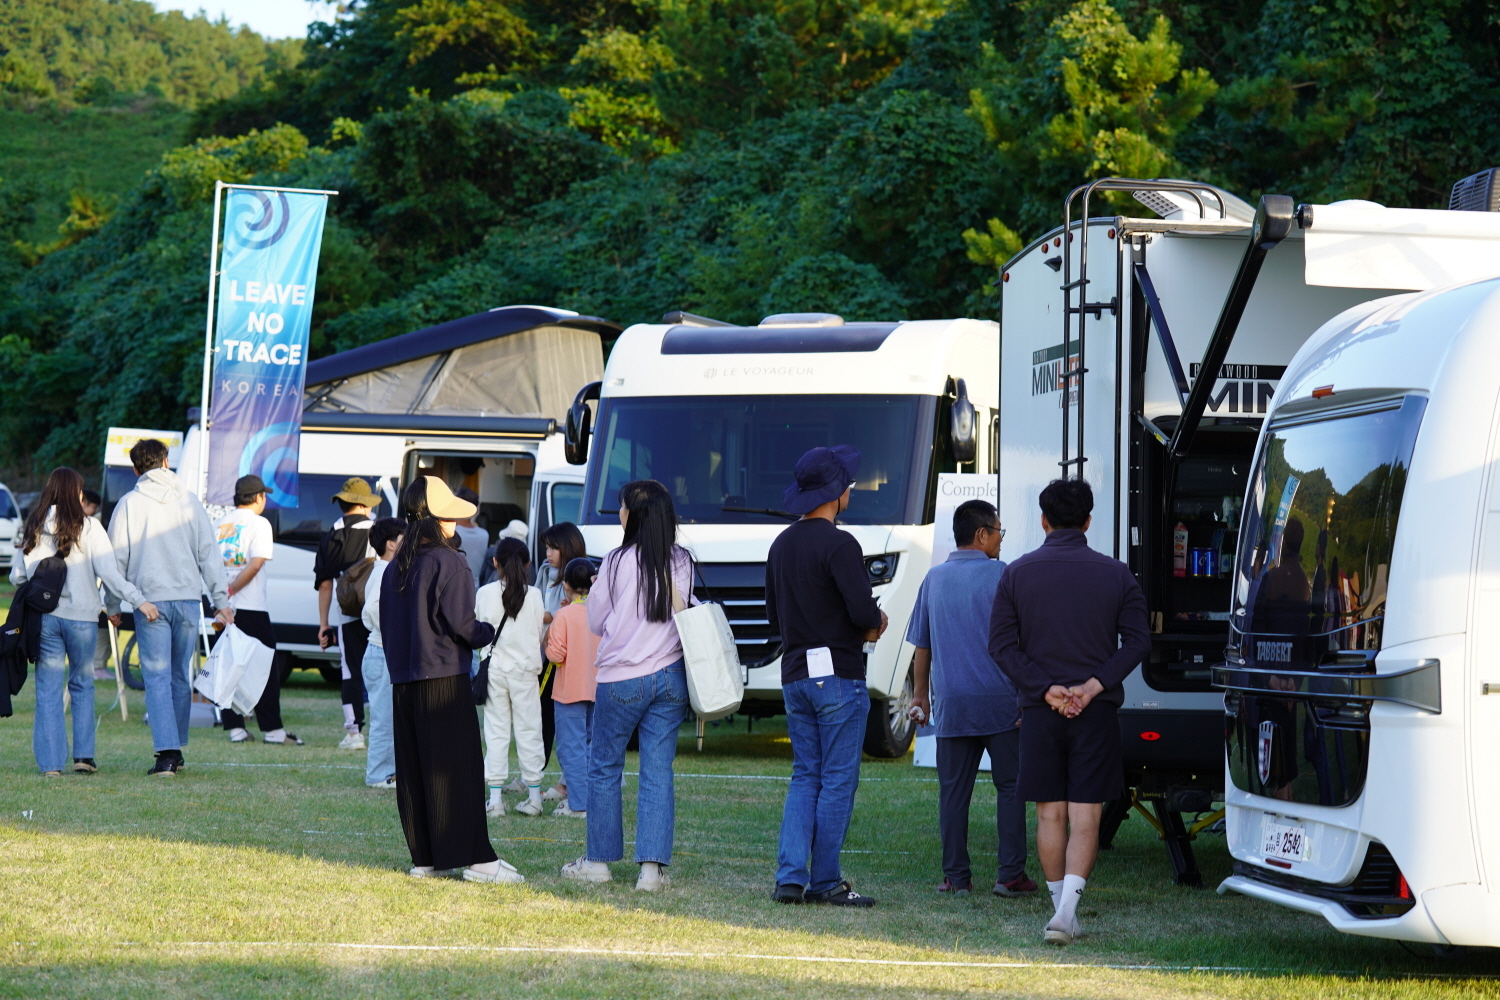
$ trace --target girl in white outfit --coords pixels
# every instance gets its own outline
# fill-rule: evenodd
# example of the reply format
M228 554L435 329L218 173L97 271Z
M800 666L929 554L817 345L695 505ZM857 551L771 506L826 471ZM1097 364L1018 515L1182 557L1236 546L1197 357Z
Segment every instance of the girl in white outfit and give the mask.
M529 816L542 815L541 783L544 755L538 678L542 667L541 650L544 609L541 591L525 582L530 559L524 542L508 537L499 543L493 560L500 577L477 591L475 617L496 627L497 639L479 654L490 659L487 699L484 709L485 771L489 792L488 816L501 816L505 811L501 795L508 776L508 754L513 726L522 778L527 788L527 799L516 806L516 811Z

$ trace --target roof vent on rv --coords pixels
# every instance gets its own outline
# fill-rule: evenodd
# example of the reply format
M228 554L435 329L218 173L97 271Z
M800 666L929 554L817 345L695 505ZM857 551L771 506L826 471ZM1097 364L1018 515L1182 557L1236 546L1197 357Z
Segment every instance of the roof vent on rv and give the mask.
M762 327L795 327L799 328L843 326L845 321L840 315L825 313L788 313L786 314L775 314L765 317L758 325Z
M1222 207L1212 194L1205 192L1196 195L1191 191L1171 190L1140 190L1132 192L1134 199L1162 218L1170 221L1203 219L1216 220L1223 218L1250 223L1255 219L1255 209L1243 200L1218 188L1212 189L1222 200Z
M1500 168L1491 168L1458 181L1452 188L1448 210L1493 212L1500 211Z

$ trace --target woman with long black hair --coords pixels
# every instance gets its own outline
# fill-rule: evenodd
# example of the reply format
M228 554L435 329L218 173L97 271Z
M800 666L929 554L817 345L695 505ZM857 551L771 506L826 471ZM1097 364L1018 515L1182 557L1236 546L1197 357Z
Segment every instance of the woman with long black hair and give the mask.
M9 578L17 587L28 580L40 560L54 555L64 560L66 575L56 608L42 617L39 656L36 669L33 747L38 767L44 776L59 776L68 757L68 737L64 719L63 692L65 686L71 694L73 724L72 771L82 773L96 772L93 663L102 606L98 587L101 579L111 592L154 622L158 610L121 574L108 535L98 520L83 514L83 479L74 469L60 466L52 471L37 502L24 523L20 549Z
M693 564L688 551L676 544L677 520L670 493L656 480L628 482L618 493L624 542L606 556L587 603L590 630L601 637L597 658L598 677L589 764L586 854L562 868L564 878L601 883L612 879L608 863L624 858L621 781L627 744L633 731L639 728L639 777L635 861L641 866L636 889L653 892L670 884L665 869L671 863L675 816L673 769L678 731L690 708L682 649L673 618L673 611L692 601Z
M475 617L475 583L466 559L457 548L456 521L474 515L476 506L455 496L441 479L420 476L404 491L403 504L409 527L395 560L386 566L380 589L380 624L391 682L398 809L412 860L412 876L425 877L462 870L462 879L483 882L524 882L515 868L497 857L490 842L485 817L483 758L470 678L473 651L494 642L495 629Z

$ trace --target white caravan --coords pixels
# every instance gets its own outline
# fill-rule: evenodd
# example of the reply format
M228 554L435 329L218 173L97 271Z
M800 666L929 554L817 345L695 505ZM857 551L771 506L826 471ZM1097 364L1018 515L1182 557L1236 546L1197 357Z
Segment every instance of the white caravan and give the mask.
M9 568L13 563L23 525L23 521L15 497L7 487L0 483L0 568Z
M1315 914L1347 933L1434 944L1500 946L1500 793L1489 771L1500 755L1500 424L1500 277L1364 303L1327 322L1293 359L1258 443L1236 565L1228 662L1214 671L1225 700L1228 836L1236 872L1219 887ZM1422 266L1401 283L1422 287L1454 257L1462 269L1500 274L1500 214L1368 208L1360 221L1367 229L1396 235L1384 248L1367 238L1361 266L1391 272L1405 263ZM1325 220L1321 205L1311 215L1314 234Z
M296 504L273 505L265 512L275 531L275 555L269 566L269 608L284 669L292 669L287 656L322 662L320 669L331 679L337 676L337 651L320 651L317 642L318 615L312 568L318 541L341 514L332 498L348 477L363 477L384 500L373 516L392 516L402 487L418 474L442 476L452 487L467 486L481 497L477 523L494 535L514 518L535 526L575 518L583 478L565 462L558 425L579 382L598 378L603 367L602 339L619 331L615 324L569 311L536 306L508 306L456 320L316 360L308 365ZM185 446L185 475L196 482L196 428Z
M1146 593L1153 635L1150 659L1128 677L1120 723L1131 795L1106 811L1105 844L1133 804L1163 835L1178 883L1202 884L1189 842L1221 815L1212 806L1224 796L1223 697L1211 677L1228 641L1233 559L1259 429L1281 396L1286 365L1321 324L1351 307L1398 291L1469 276L1485 260L1452 227L1399 235L1416 224L1400 212L1360 203L1295 208L1288 197L1266 196L1258 211L1221 190L1192 182L1110 178L1079 189L1069 198L1063 226L1023 250L1002 269L1000 512L1009 530L1006 549L1016 555L1042 544L1036 496L1049 479L1082 474L1096 489L1091 545L1129 564ZM1131 193L1160 217L1089 217L1091 201L1110 191ZM1456 212L1415 213L1451 223ZM1085 225L1071 219L1080 201Z
M580 524L591 555L602 556L622 539L617 510L619 488L632 479L655 478L671 491L681 524L680 537L699 562L698 594L724 604L747 673L744 715L765 716L782 713L779 637L769 627L764 600L765 565L770 544L792 517L779 511L796 459L812 447L848 442L863 452L861 467L842 526L859 540L875 596L891 625L866 661L872 702L864 749L877 757L905 754L913 735L909 708L913 648L903 640L916 592L930 564L936 482L939 471L992 471L996 392L996 324L974 320L850 323L829 314L772 315L755 327L735 326L675 312L662 323L632 325L618 339L601 381L581 390L568 419L570 459L589 464ZM598 399L597 419L586 406Z

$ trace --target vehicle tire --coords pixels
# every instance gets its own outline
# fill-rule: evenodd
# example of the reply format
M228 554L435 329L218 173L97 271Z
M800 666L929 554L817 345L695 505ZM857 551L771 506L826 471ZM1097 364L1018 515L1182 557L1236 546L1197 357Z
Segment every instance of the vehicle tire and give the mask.
M337 663L329 664L320 662L317 668L320 674L326 683L336 688L341 687L342 681L342 672L341 668Z
M121 647L120 655L123 662L124 680L127 687L133 690L142 691L145 687L143 677L138 667L133 669L130 665L131 654L136 650L136 638L133 632Z
M867 723L864 745L864 752L871 757L889 759L901 757L909 750L917 727L907 714L913 699L913 680L909 671L898 696L891 698L872 698Z

